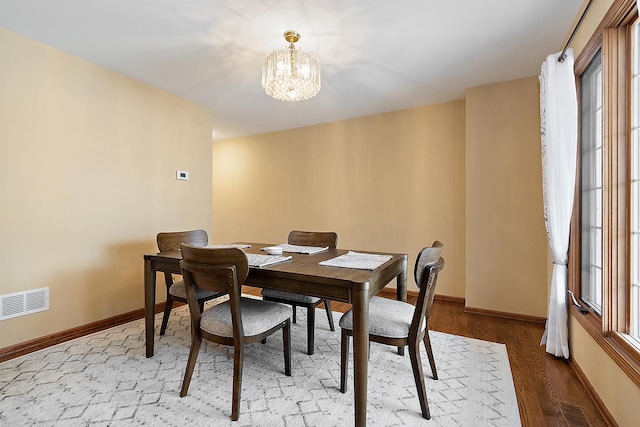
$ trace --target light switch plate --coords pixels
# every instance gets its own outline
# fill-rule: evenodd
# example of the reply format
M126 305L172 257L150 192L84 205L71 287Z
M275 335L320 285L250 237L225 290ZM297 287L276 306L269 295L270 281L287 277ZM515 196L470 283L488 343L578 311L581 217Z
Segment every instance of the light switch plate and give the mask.
M187 171L176 170L176 179L181 180L189 180L189 172Z

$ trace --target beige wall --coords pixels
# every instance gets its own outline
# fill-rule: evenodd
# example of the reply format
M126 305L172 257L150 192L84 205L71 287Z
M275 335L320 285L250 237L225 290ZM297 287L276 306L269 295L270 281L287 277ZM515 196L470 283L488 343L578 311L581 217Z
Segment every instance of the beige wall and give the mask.
M409 253L412 268L418 249L436 239L444 241L446 266L438 285L437 294L464 298L474 307L542 317L546 315L547 286L546 265L547 244L542 212L538 85L536 77L471 89L466 100L365 117L322 125L214 143L213 153L214 233L219 242L259 238L268 243L284 242L291 228L335 230L340 234L340 247ZM416 289L412 280L408 288Z
M261 240L268 243L284 243L290 229L331 230L338 232L340 248L409 253L411 269L419 250L437 239L444 243L445 269L438 283L438 293L464 298L465 271L464 228L465 220L464 197L465 192L464 165L465 116L463 100L442 104L251 137L215 142L213 148L213 234L219 242L242 240ZM409 283L410 289L416 289L412 277Z
M141 308L143 304L143 254L155 250L155 235L158 231L200 227L207 229L211 223L211 111L167 93L30 40L0 28L0 202L0 257L3 275L0 294L50 286L50 310L0 322L0 348ZM190 170L192 179L187 182L175 180L175 169Z
M575 318L569 318L572 357L586 377L591 385L607 408L610 413L620 427L633 427L638 425L638 402L640 402L640 389L604 351L579 323Z
M470 307L542 317L547 315L547 241L543 213L541 169L539 103L539 86L537 77L528 78L468 89L466 96L466 305Z

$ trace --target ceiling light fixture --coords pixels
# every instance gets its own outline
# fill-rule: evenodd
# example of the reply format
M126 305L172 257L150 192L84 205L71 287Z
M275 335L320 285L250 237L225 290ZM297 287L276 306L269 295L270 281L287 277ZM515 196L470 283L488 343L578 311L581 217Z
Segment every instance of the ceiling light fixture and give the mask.
M262 64L262 85L266 93L276 99L286 101L298 101L310 99L319 92L321 85L321 73L319 61L311 53L296 49L294 44L301 38L300 34L293 30L289 30L284 33L284 38L290 43L286 49L275 51L265 57Z

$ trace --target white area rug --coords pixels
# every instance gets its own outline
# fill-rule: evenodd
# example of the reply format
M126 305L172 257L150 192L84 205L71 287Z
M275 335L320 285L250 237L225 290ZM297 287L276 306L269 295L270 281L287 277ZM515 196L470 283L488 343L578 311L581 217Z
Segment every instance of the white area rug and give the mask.
M136 321L11 360L0 364L0 425L76 426L80 425L105 426L167 425L178 426L348 426L354 423L353 394L353 371L349 372L349 390L345 395L339 392L340 358L340 331L330 332L324 311L317 311L316 350L313 356L306 355L306 321L303 310L298 310L299 322L292 325L292 377L285 376L281 336L279 332L269 338L265 345L256 344L246 347L240 419L235 423L230 421L233 361L231 349L203 341L188 395L180 399L179 393L190 344L188 309L184 306L173 310L166 336L156 338L154 358L145 358L144 320ZM394 347L372 344L369 368L368 426L520 426L520 419L505 345L435 332L430 333L440 380L433 380L424 349L422 356L432 420L422 419L408 355L398 356ZM334 313L336 326L341 313ZM162 320L158 314L156 325Z

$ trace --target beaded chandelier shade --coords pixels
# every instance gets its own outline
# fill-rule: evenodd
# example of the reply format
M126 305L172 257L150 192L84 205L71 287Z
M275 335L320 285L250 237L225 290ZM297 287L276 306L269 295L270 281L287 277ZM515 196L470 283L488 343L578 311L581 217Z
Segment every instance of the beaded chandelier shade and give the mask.
M284 101L298 101L310 99L319 92L321 85L321 71L319 61L311 53L296 49L294 44L302 37L297 31L289 30L284 33L285 39L290 43L286 49L275 51L265 57L262 64L262 85L266 93L276 99Z

